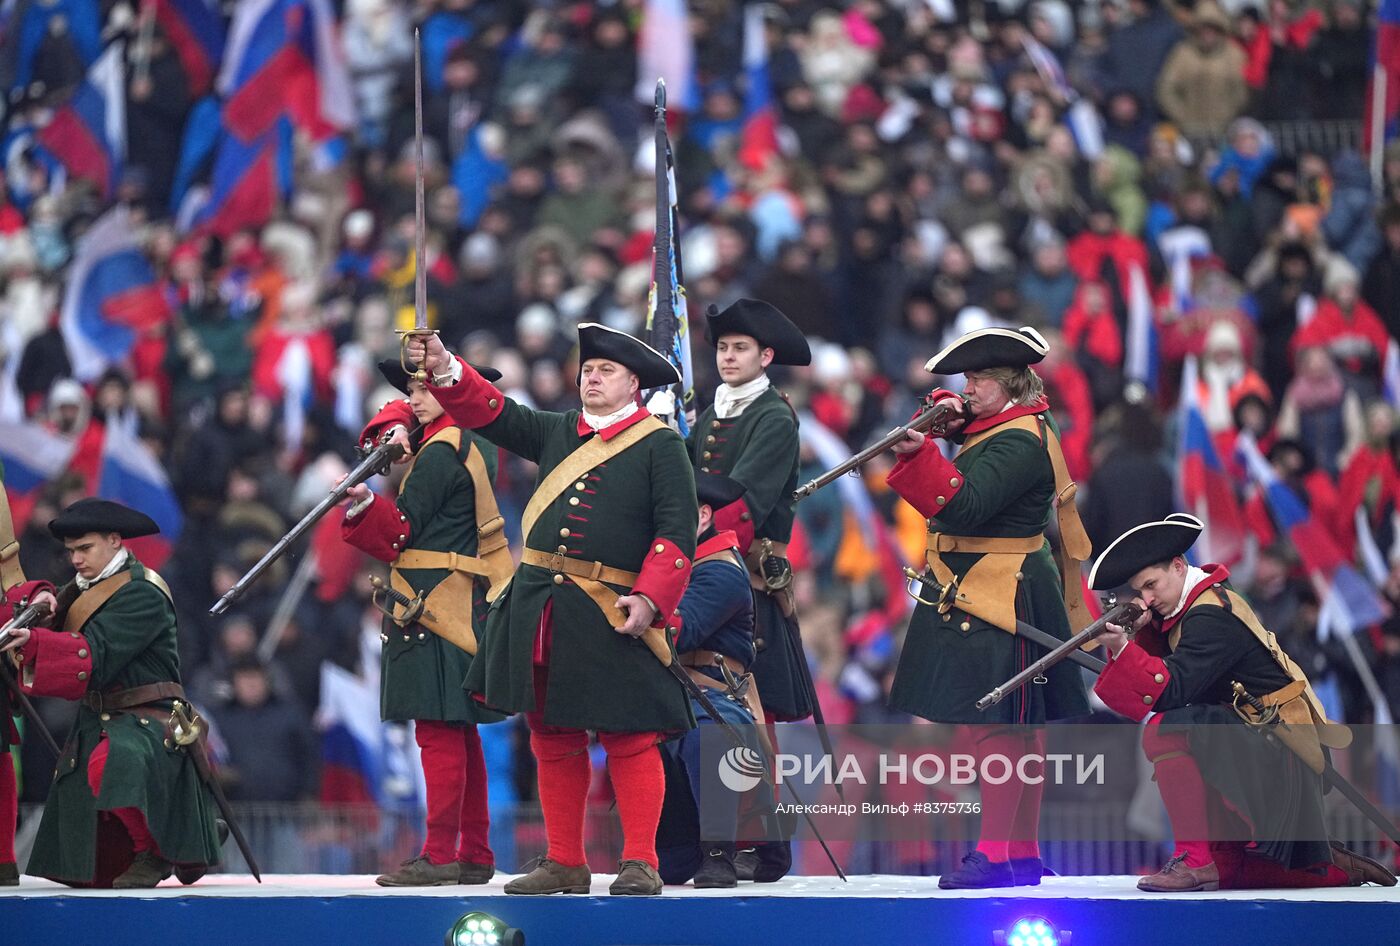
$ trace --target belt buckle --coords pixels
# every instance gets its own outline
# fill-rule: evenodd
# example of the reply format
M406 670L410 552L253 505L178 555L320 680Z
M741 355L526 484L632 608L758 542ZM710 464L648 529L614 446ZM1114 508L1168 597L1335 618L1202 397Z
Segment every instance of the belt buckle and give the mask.
M555 574L559 574L563 572L564 564L567 556L557 551L549 554L549 563L547 567Z

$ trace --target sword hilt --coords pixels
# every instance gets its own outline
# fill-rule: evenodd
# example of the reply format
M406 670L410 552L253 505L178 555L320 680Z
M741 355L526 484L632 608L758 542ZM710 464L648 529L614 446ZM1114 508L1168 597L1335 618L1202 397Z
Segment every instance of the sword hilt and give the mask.
M377 575L369 579L374 590L371 595L372 603L383 613L397 624L404 627L419 619L424 613L425 602L422 593L412 598L393 588ZM402 614L395 614L392 606L384 602L396 603L404 609Z

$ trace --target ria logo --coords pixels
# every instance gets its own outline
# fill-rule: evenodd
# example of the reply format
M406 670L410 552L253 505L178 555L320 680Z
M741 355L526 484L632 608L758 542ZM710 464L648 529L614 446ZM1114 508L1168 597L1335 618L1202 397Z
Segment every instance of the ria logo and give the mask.
M720 759L718 767L720 780L726 788L737 793L746 793L757 787L762 780L764 771L764 763L761 755L749 746L730 748Z

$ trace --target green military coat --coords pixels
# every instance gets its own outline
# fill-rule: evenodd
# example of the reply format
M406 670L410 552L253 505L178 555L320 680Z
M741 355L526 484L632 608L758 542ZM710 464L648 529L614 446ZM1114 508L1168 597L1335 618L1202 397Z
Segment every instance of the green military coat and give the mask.
M1029 684L982 713L975 708L975 701L1045 653L1041 647L955 607L944 614L920 602L911 618L889 699L892 707L939 723L1030 724L1087 714L1088 702L1081 669L1067 660L1049 671L1047 684ZM931 442L910 461L901 461L889 478L890 485L921 512L936 511L929 530L957 536L1015 538L1043 532L1049 521L1056 483L1046 446L1034 433L1013 429L1001 431L958 453L950 464ZM1071 635L1060 575L1047 540L1039 550L1025 555L1015 593L1015 617L1063 641ZM944 552L943 561L960 580L983 557L978 553ZM1037 412L1053 430L1055 422L1048 409ZM1006 420L1029 412L1008 410Z
M534 670L542 633L549 634L546 695L540 710L546 725L607 731L660 731L692 728L694 721L685 692L642 641L617 633L594 601L570 577L522 563L507 589L492 603L465 686L492 707L513 713L537 710ZM680 436L668 429L651 434L570 484L541 515L525 540L526 547L641 574L635 587L609 586L620 596L636 591L647 595L667 617L677 608L692 561L698 517L693 474ZM580 425L580 411L538 412L512 401L470 371L459 385L433 389L438 400L458 424L475 428L483 437L538 465L539 484L575 450L599 435ZM629 425L625 420L609 429L610 434Z
M139 710L100 714L82 704L56 770L26 872L71 884L93 883L98 871L100 813L126 807L140 808L162 855L177 864L213 865L219 862L219 844L215 829L215 806L187 751L168 740L166 728L171 703L167 700ZM162 583L131 555L127 568L133 579L118 591L75 632L37 631L25 649L25 681L36 695L80 696L82 691L103 692L180 679L175 612ZM100 794L94 798L88 782L88 760L104 735L110 745ZM60 613L77 594L75 584L59 591Z
M494 478L497 466L496 447L465 431L458 448L445 441L427 442L435 435L452 427L445 416L423 431L423 446L409 468L396 503L381 499L342 527L345 539L373 556L392 562L401 551L423 550L475 555L478 550L477 511L473 479L464 465L472 443L481 451L489 477ZM429 720L466 723L493 722L504 718L470 697L462 688L473 656L418 623L402 627L386 617L382 637L380 716L385 720ZM450 573L445 569L401 569L416 593L430 594ZM483 583L475 582L472 612L473 629L480 638L486 603Z
M700 417L688 443L694 464L702 472L721 473L745 485L745 497L724 511L716 511L716 528L733 530L739 538L742 551L747 555L751 543L767 539L786 544L790 540L795 516L795 501L791 498L798 481L800 444L796 414L777 388L770 386L737 416L720 420L712 405ZM785 616L775 595L755 590L755 644L757 655L752 668L766 714L778 720L801 720L812 713L812 701L804 682L806 674L797 662L805 661L795 616Z

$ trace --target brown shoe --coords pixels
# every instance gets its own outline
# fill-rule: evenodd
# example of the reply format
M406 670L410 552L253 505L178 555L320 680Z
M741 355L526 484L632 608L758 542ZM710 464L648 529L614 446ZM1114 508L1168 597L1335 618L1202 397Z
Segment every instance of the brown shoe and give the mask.
M459 861L459 884L468 885L482 885L487 883L493 878L495 871L494 863L478 863Z
M426 855L420 855L404 862L398 870L381 875L375 879L378 885L388 887L408 887L456 885L459 881L460 872L458 863L454 860L442 865L433 864Z
M648 896L661 894L664 884L657 871L644 861L628 859L620 862L618 876L609 888L609 894L616 896L634 895L639 896Z
M1199 868L1191 868L1185 865L1185 854L1172 857L1161 870L1154 874L1140 879L1137 885L1140 890L1155 892L1180 892L1213 891L1220 889L1220 880L1218 868L1214 862Z
M1347 849L1339 841L1332 841L1333 863L1347 873L1351 886L1359 886L1370 883L1388 887L1396 885L1397 879L1395 874L1378 861Z
M504 888L505 894L518 895L544 895L557 893L588 894L591 888L591 872L586 864L573 867L563 865L544 857L532 871L507 883Z
M173 874L174 864L148 850L137 853L128 869L113 880L112 889L133 889L152 888Z
M0 886L18 886L19 882L19 871L15 862L0 862Z

